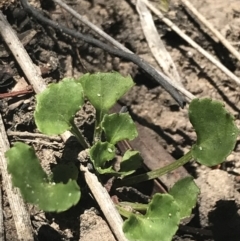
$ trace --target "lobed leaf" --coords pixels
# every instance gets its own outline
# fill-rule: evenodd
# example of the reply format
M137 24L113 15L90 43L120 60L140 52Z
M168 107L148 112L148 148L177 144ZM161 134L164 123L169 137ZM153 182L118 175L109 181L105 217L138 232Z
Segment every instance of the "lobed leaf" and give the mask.
M179 208L177 204L172 196L168 194L155 194L152 200L149 204L146 214L143 216L132 214L130 216L123 224L123 230L126 236L129 241L144 241L148 240L155 241L171 241L173 236L176 232L178 228L180 221Z
M115 114L105 115L104 117L101 124L103 129L105 133L106 140L110 143L115 144L120 141L128 139L128 140L132 140L137 137L138 133L135 125L131 117L128 113L113 113Z
M42 210L49 212L55 211L58 212L64 211L68 209L72 206L78 203L80 196L80 190L78 185L75 180L69 180L66 184L60 183L51 182L46 174L42 168L38 159L33 149L29 146L25 144L20 142L16 142L12 148L8 150L5 154L7 158L8 170L12 177L12 182L14 186L19 188L24 199L26 201L36 205Z
M65 78L60 82L56 84L50 84L46 90L36 96L37 100L36 110L35 111L34 116L37 127L41 132L49 135L60 134L66 131L71 129L72 125L71 123L73 120L75 113L80 109L84 102L83 94L83 90L81 84L77 82L73 79L69 79Z
M182 219L190 216L193 208L195 207L197 200L198 195L200 190L199 189L195 183L192 177L187 177L180 180L169 190L169 194L173 196L174 199L177 203L180 209L180 218Z
M192 154L195 159L200 163L207 166L213 166L222 163L226 158L230 154L234 148L239 131L234 122L234 117L229 113L225 109L223 104L217 101L206 98L202 99L195 99L190 103L189 110L189 117L192 124L197 134L197 140L196 144L192 148Z

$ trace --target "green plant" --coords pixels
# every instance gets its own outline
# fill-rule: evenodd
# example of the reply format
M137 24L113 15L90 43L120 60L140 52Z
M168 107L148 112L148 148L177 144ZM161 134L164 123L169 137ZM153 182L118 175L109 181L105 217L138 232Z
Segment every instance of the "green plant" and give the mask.
M116 144L123 140L131 140L137 137L137 131L133 121L128 113L120 113L108 114L110 109L134 84L130 77L123 77L117 73L98 73L93 75L87 74L77 80L71 79L64 79L57 84L52 84L42 93L37 96L37 103L34 115L37 127L41 132L49 135L60 134L68 130L74 134L84 149L89 149L89 157L97 174L107 174L120 178L123 186L152 179L169 172L193 159L204 165L213 166L223 162L233 149L239 132L234 123L233 117L226 111L221 103L208 99L196 99L191 102L189 108L189 118L197 134L197 142L188 153L175 162L158 170L151 171L141 175L127 177L142 165L142 160L139 152L128 150L123 156L118 170L114 169L110 161L116 157ZM81 195L80 188L77 183L78 169L73 165L60 166L53 170L53 174L49 176L44 172L33 149L25 144L18 142L5 154L8 160L8 170L12 177L13 185L19 188L25 200L36 205L42 210L60 212L68 209L79 201ZM117 207L120 213L127 218L122 227L128 240L170 240L175 233L181 220L191 214L191 210L195 206L199 190L192 178L188 177L177 182L171 189L168 194L155 194L149 204L129 204L135 211L134 213L127 211L124 207L124 203L120 203ZM85 96L96 109L96 118L93 136L93 143L89 144L85 139L80 131L74 123L74 115L82 106L84 102Z

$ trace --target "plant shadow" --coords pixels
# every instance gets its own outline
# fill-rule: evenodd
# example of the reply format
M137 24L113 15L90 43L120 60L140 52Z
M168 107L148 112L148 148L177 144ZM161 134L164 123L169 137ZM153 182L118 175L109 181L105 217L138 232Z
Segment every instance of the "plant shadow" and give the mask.
M224 241L228 240L235 241L239 241L240 239L240 217L238 213L238 208L234 200L231 201L221 200L216 203L215 209L210 212L208 216L209 220L209 221L212 225L212 230L214 238L215 241Z

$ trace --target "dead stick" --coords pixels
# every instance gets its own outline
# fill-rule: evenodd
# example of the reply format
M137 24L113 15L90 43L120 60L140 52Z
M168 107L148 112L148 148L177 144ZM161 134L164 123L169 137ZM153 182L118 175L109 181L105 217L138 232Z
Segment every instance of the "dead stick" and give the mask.
M29 215L24 203L18 190L13 190L12 185L11 178L7 171L7 161L4 155L5 152L9 149L9 145L1 115L0 116L0 161L1 171L3 182L5 188L12 212L17 232L18 240L30 240L28 241L34 240L30 219ZM4 40L8 43L12 41L11 34L15 34L12 29L8 24L6 20L1 11L0 12L0 32ZM20 41L16 44L21 44Z
M159 34L155 25L151 11L149 10L145 4L145 3L140 0L137 0L136 4L136 8L139 15L141 26L146 40L153 56L166 75L177 82L181 85L182 85L180 76L178 72L174 62L170 54L166 49L164 44Z
M10 41L13 37L16 41L11 41L11 44L8 44L9 49L10 49L18 63L28 79L31 79L32 85L36 93L40 93L46 87L44 83L39 81L41 77L40 70L34 65L33 64L25 49L22 46L22 44L19 39L14 36L16 35L11 27L7 22L1 11L0 13L0 31L2 36L5 40L6 43L10 43ZM34 75L29 75L30 70L33 74ZM22 61L23 59L23 55L24 57L24 61ZM15 50L17 49L18 51Z
M219 31L215 28L214 27L199 11L187 0L181 0L181 1L186 8L190 10L190 11L201 23L202 24L208 28L218 39L238 60L239 62L240 60L240 54L230 43Z
M142 1L146 4L149 9L154 13L167 25L181 37L186 41L194 48L200 53L203 55L216 66L221 70L230 78L235 81L239 86L240 84L240 79L235 75L228 69L217 60L210 54L201 47L188 36L184 33L182 32L180 28L178 28L175 24L165 17L164 17L160 11L156 8L147 0L140 0Z
M7 133L10 137L11 136L26 137L37 138L47 139L60 142L61 141L63 140L58 136L50 136L39 133L32 133L28 132L24 131L26 132L12 131L7 131Z
M80 169L84 174L86 182L90 188L91 191L93 195L100 207L108 222L112 224L110 228L114 228L114 233L118 241L128 241L125 237L122 229L123 221L108 193L106 189L102 185L94 174L89 172L87 168L82 165L81 164ZM115 213L115 212L119 214L113 217L110 213Z
M17 91L15 91L7 93L1 93L0 95L0 99L3 98L7 98L21 95L28 94L33 92L32 88L26 88L28 89Z
M10 206L13 216L17 232L17 239L20 240L24 240L33 241L34 239L32 231L31 223L29 214L18 190L12 188L11 176L8 174L7 167L7 161L4 155L5 152L9 149L9 145L2 118L0 114L0 165L4 188L5 188Z

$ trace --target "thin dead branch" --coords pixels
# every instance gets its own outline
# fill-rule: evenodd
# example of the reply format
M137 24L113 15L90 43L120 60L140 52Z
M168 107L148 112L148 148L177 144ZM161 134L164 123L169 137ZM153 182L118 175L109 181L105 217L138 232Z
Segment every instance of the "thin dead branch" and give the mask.
M118 241L127 241L127 240L124 235L122 228L123 224L123 221L108 193L105 187L103 187L101 183L98 181L97 177L93 173L89 172L88 168L81 165L80 170L84 173L85 179L95 199L98 203L108 222L112 224L111 227ZM112 213L117 213L117 215L113 216L112 217Z
M8 129L7 134L10 136L25 137L38 138L47 139L59 142L62 140L59 136L50 136L39 133L32 133L28 132L10 131Z
M16 35L11 27L6 20L1 11L0 14L0 31L3 38L8 45L9 48L13 54L18 63L28 79L31 79L31 83L36 93L39 93L45 89L45 84L38 80L41 78L40 71L32 62L26 51L22 46L22 44L19 39L15 37ZM35 74L29 75L30 72ZM10 40L14 39L14 41Z
M239 62L240 60L240 54L231 44L215 27L199 12L188 0L181 0L182 4L184 5L186 9L190 11L193 15L195 17L199 20L201 24L207 27L218 39L238 60Z
M101 29L92 23L85 17L76 12L76 11L67 5L67 4L60 0L52 0L59 5L67 11L77 19L87 26L100 36L106 40L110 43L111 43L116 47L129 53L134 53L131 51L113 38L106 33Z
M1 175L2 173L3 184L6 191L9 202L12 212L17 232L18 238L20 240L34 240L31 224L30 217L27 210L25 205L18 190L12 188L11 178L7 171L7 161L4 155L5 152L9 149L9 145L7 137L2 119L1 115L0 117L0 159ZM11 36L15 34L10 26L7 22L1 11L0 12L0 32L4 40L9 44L11 41ZM22 43L18 40L15 44L18 45ZM11 48L11 44L9 47Z
M25 90L16 91L7 93L1 93L0 95L0 99L5 98L13 97L16 96L28 94L33 92L32 87L31 89L31 85L30 87L25 89Z
M153 55L157 62L160 66L165 74L173 80L181 84L181 79L173 60L172 60L171 56L167 50L166 49L163 42L160 37L153 20L151 12L141 0L137 0L136 7L137 10L139 15L144 35L148 43L148 45Z
M24 202L21 197L21 195L18 190L12 188L12 185L11 178L7 171L7 161L4 155L5 152L9 149L9 145L7 137L1 115L0 116L0 165L3 183L5 189L7 194L8 199L12 213L16 228L18 237L18 240L30 240L28 241L34 240L30 218L30 217ZM0 16L1 18L1 14L0 12Z
M168 18L164 17L162 13L147 0L140 0L142 1L146 4L149 9L155 14L168 26L174 31L187 42L200 53L203 55L216 66L222 71L230 78L235 81L239 86L240 84L240 79L235 75L228 69L217 60L214 57L201 47L188 36L184 33L182 32L180 28L176 26L173 22L171 22Z

